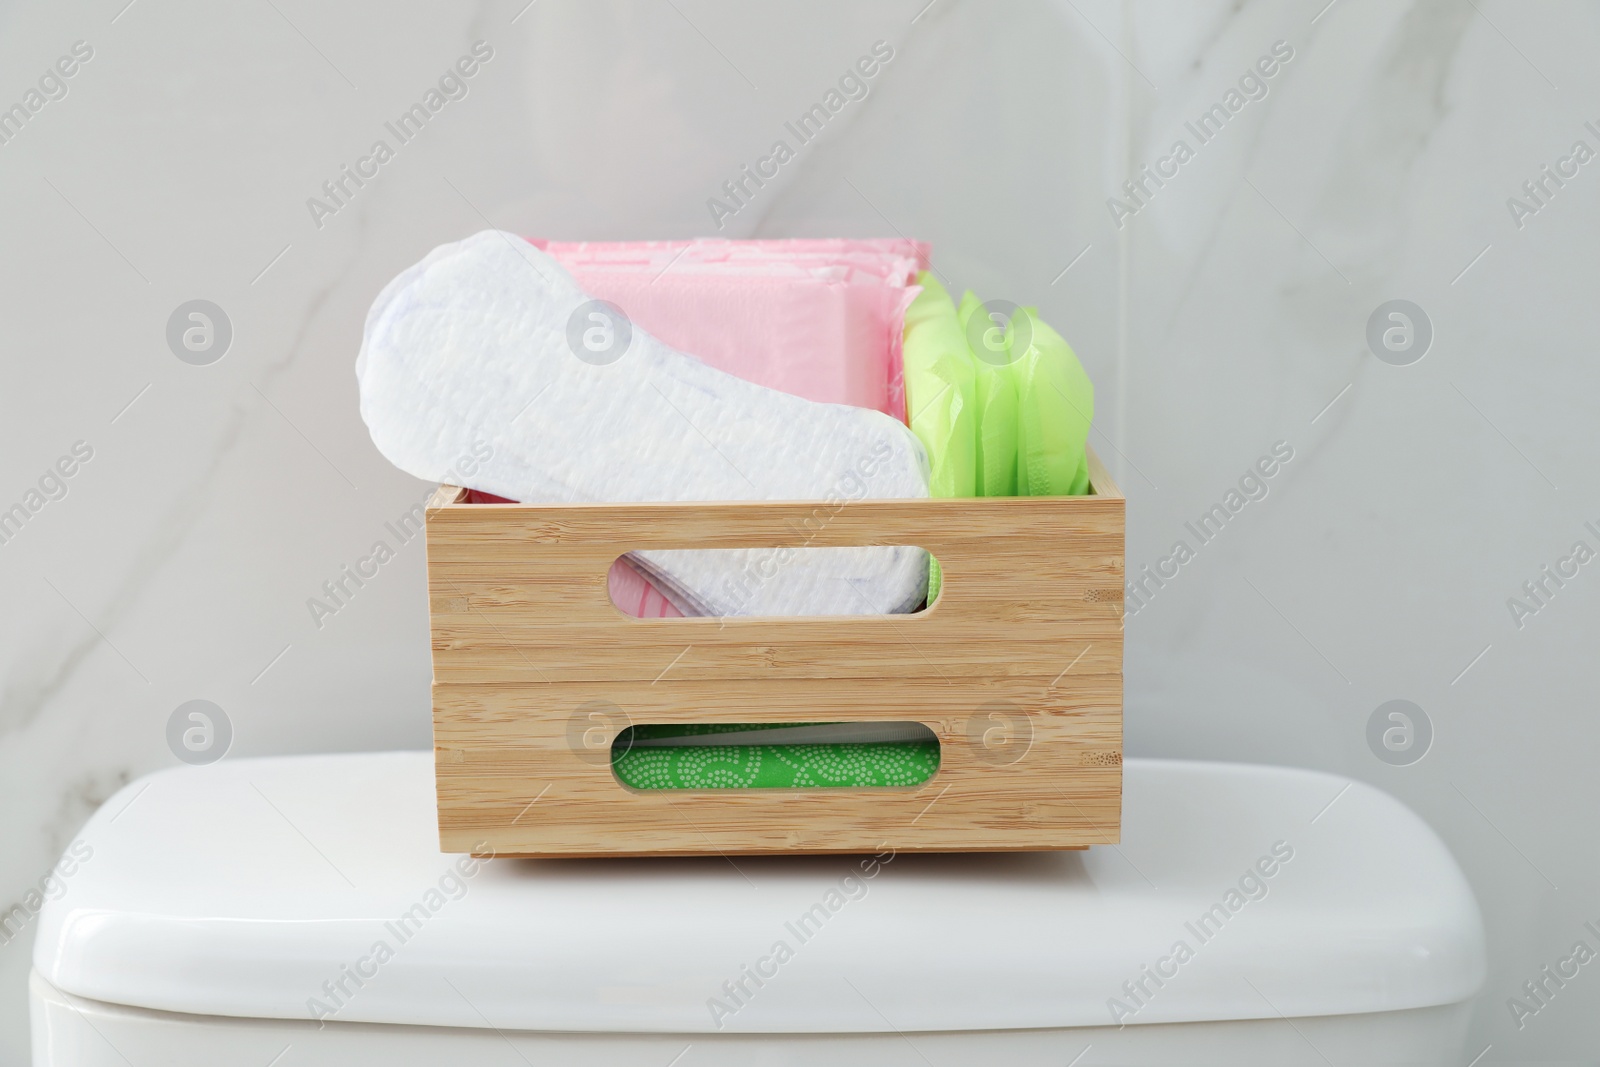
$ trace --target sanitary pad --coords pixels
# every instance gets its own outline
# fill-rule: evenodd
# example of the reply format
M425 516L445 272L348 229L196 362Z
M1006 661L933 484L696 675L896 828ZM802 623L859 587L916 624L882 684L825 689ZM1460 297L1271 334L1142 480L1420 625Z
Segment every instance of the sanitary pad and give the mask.
M1032 338L1026 352L1017 353L1011 368L1016 387L1018 410L1018 495L1080 495L1088 492L1087 437L1094 410L1093 386L1079 360L1065 340L1029 307L1018 312L1026 318L1026 328L1012 332Z
M875 410L815 402L746 382L675 350L639 326L613 361L579 358L591 300L549 255L512 234L489 231L436 249L385 287L369 313L357 367L363 416L378 449L400 468L427 480L460 482L459 461L487 443L493 452L466 481L469 488L521 501L816 500L823 506L851 499L927 497L927 461L920 443L903 424ZM713 615L825 615L903 612L915 609L926 593L927 555L914 547L639 552L630 556L684 610Z
M943 288L928 272L918 278L922 290L906 313L904 356L910 424L930 455L932 496L944 497L1020 495L1082 495L1089 489L1086 443L1094 406L1092 383L1067 342L1030 307L1017 309L1003 329L991 319L974 294L967 292L958 311ZM942 578L937 560L930 559L928 602L936 601Z
M922 783L932 776L940 764L940 745L915 724L881 723L838 723L778 724L704 724L689 726L635 726L619 741L612 755L613 772L625 784L636 789L908 787Z
M973 355L978 411L977 474L977 493L981 496L1014 496L1017 491L1016 389L1010 366L1010 330L995 323L970 289L964 294L957 314Z
M922 288L905 315L904 358L909 425L927 450L930 461L930 491L934 497L971 497L977 495L977 438L978 416L974 363L954 307L946 291L929 272L918 277Z
M677 349L743 379L820 402L854 404L901 417L905 410L901 352L903 318L916 289L911 283L918 268L929 263L928 244L904 239L811 239L735 240L702 238L690 240L599 242L532 241L563 264L586 293L616 303L634 323ZM624 612L650 617L670 601L643 576L620 561L611 573L612 598Z
M618 558L608 572L608 591L614 604L627 615L640 618L659 618L682 617L683 613L654 585L625 558Z
M872 408L903 419L904 413L901 354L902 325L917 270L928 265L928 245L903 239L802 239L737 241L698 239L686 241L630 242L534 242L565 266L585 293L617 304L635 324L673 347L740 378L812 400Z

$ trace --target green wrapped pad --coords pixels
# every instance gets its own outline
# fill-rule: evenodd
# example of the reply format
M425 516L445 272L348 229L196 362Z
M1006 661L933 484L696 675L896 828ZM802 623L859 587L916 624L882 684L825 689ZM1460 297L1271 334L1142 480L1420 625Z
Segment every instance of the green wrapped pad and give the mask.
M928 271L917 276L922 289L906 312L903 348L904 373L909 425L928 453L931 468L930 495L940 498L977 496L976 453L978 420L974 366L956 311L946 291Z
M1016 353L1011 367L1017 394L1018 495L1035 496L1082 495L1088 491L1087 438L1094 411L1094 386L1073 351L1060 334L1038 317L1035 307L1021 308L1010 332L1013 338L1028 337L1031 341L1026 352Z
M974 366L978 414L977 479L976 496L1017 496L1017 393L1011 366L1009 329L993 321L974 293L968 290L963 296L957 315L968 343Z
M930 272L924 271L917 278L922 290L906 312L903 355L909 424L931 458L930 495L942 498L978 496L977 446L978 442L978 409L976 369L958 314L946 290ZM937 560L931 556L927 601L930 605L937 600L943 577Z
M912 787L927 781L940 766L938 741L894 741L844 744L718 745L667 747L637 747L613 752L612 768L619 781L634 789L762 789Z

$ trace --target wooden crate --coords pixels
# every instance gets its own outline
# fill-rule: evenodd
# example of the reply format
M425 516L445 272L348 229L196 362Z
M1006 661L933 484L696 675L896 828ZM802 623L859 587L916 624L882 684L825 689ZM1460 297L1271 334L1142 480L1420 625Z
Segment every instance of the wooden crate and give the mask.
M525 856L661 855L1066 849L1118 841L1121 791L1122 617L1125 500L1092 454L1091 496L863 501L838 505L756 502L553 506L465 503L466 491L442 486L426 509L438 802L442 850ZM899 544L923 546L943 565L944 587L934 606L913 616L638 619L623 615L608 598L607 572L614 559L631 550ZM930 727L942 743L940 769L920 787L882 789L637 791L621 785L610 770L610 742L627 724L717 722L916 720Z

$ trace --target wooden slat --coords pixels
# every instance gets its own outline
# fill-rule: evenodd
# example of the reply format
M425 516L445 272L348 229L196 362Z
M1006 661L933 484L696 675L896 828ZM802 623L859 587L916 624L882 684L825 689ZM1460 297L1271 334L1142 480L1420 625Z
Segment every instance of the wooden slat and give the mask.
M711 683L724 679L758 679L774 686L806 679L854 678L859 679L932 677L950 682L1064 671L1082 652L1078 669L1093 673L1121 668L1121 634L1112 625L1075 631L1058 641L1007 643L1005 658L997 660L990 644L955 638L936 642L892 635L893 640L787 642L767 645L751 644L709 626L671 642L599 638L583 644L546 645L514 635L489 633L467 645L435 646L435 680L443 682L651 681L662 675Z

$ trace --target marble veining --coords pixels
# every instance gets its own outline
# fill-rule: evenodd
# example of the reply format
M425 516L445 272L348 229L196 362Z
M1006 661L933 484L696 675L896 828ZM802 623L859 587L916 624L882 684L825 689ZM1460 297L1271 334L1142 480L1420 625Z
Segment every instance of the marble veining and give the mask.
M1280 440L1296 457L1127 623L1127 749L1133 754L1312 765L1392 791L1439 829L1476 888L1490 934L1491 972L1468 1036L1483 1063L1581 1059L1594 1044L1600 985L1579 980L1521 1026L1506 1002L1583 932L1600 858L1576 845L1600 799L1593 775L1596 591L1580 574L1519 629L1505 601L1600 514L1592 397L1599 394L1591 237L1600 223L1600 188L1574 179L1518 229L1505 202L1600 116L1599 15L1577 0L1523 6L1507 0L1050 0L994 6L963 0L776 5L488 0L463 7L277 4L217 11L191 0L67 7L30 0L0 14L0 101L13 99L74 40L92 41L96 58L0 152L0 312L9 340L0 407L0 502L18 499L66 444L91 439L97 459L0 551L0 804L0 902L21 902L90 812L123 781L178 762L165 737L175 707L204 697L230 717L234 755L429 747L428 665L422 553L408 548L320 629L305 601L425 489L378 457L358 419L353 364L365 311L381 284L435 245L490 226L560 238L905 234L931 240L946 284L1034 305L1071 340L1100 389L1095 443L1129 494L1129 574L1169 556L1176 538ZM313 225L305 200L477 39L497 56L347 207ZM880 38L896 52L872 86L716 232L706 202ZM1121 225L1108 205L1281 39L1295 57ZM174 307L199 297L223 307L235 335L227 355L206 367L180 362L163 333ZM1434 327L1428 354L1407 366L1381 361L1368 344L1368 316L1394 298L1415 302ZM1409 766L1386 762L1367 741L1368 718L1395 697L1413 701L1432 720L1432 749ZM0 1066L27 1062L24 986L31 927L0 947Z

